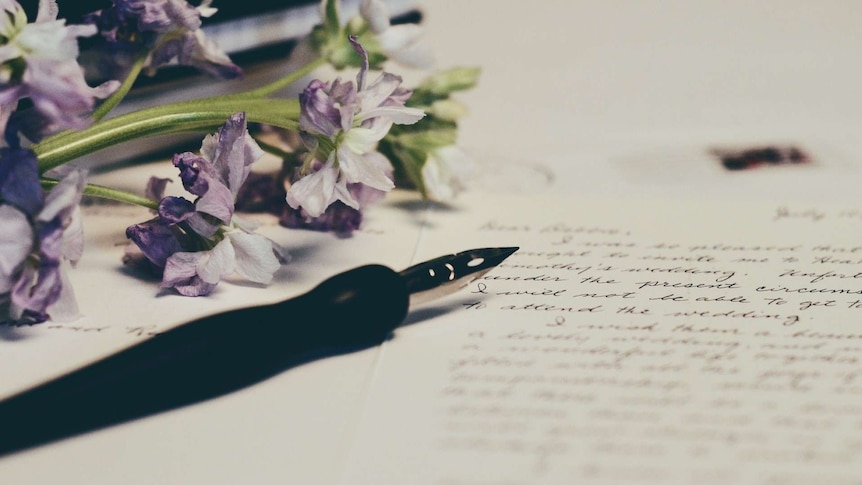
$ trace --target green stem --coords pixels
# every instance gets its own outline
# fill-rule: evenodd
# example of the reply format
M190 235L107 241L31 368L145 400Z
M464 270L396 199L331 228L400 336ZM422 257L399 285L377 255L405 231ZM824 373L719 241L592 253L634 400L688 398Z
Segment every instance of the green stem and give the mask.
M306 75L318 68L326 64L328 62L323 56L313 60L294 71L271 83L255 89L227 96L236 99L236 98L243 99L269 96L289 86Z
M148 52L143 52L132 65L124 80L117 90L108 98L91 114L94 121L99 121L123 100L131 89L138 77L148 56Z
M259 145L261 149L268 153L277 157L283 159L291 155L291 153L269 143L263 141L255 137L255 142Z
M158 209L158 202L142 196L121 190L94 184L87 184L82 192L86 195L113 200L143 207L154 210ZM42 178L41 183L43 187L49 190L58 184L58 180Z
M289 176L293 169L300 167L303 163L299 156L296 152L292 152L286 151L276 146L258 139L255 139L256 143L266 152L272 155L279 157L282 161L279 178L283 180Z
M120 143L136 139L172 133L212 131L222 125L229 116L237 112L245 112L247 121L264 123L292 130L298 128L299 102L292 99L239 99L231 98L188 101L153 107L98 122L83 130L66 134L60 138L48 139L30 148L38 155L41 173L80 157Z
M299 106L297 100L276 100L264 98L288 86L327 62L323 57L315 59L285 76L265 86L241 93L173 103L147 108L106 120L102 119L125 97L141 71L146 56L141 55L136 61L120 88L93 112L96 123L81 131L64 131L30 147L37 154L41 173L80 157L129 140L165 134L213 130L220 126L231 114L242 111L246 112L248 121L265 123L284 128L293 129L298 128Z

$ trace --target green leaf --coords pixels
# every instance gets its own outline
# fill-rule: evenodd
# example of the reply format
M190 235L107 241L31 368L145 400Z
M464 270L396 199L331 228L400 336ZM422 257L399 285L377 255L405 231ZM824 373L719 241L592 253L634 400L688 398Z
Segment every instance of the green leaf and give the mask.
M310 40L315 52L322 57L328 56L328 51L330 48L330 36L324 25L316 25L309 35Z
M457 139L457 129L453 128L442 128L436 129L402 133L392 138L393 143L410 149L420 151L426 154L438 148L455 144Z
M427 197L423 179L421 174L421 170L426 160L426 155L419 151L410 149L391 143L384 139L379 145L378 150L390 159L394 166L396 180L406 180L409 186L419 191L423 198Z
M322 9L324 16L324 25L328 33L332 36L337 36L341 28L340 25L338 4L338 0L323 0Z
M481 69L477 67L469 68L461 67L458 67L438 72L427 78L416 88L416 92L426 92L436 97L443 97L448 96L451 92L461 91L473 88L477 83Z
M454 99L448 98L436 101L431 104L431 106L425 109L426 113L443 120L455 122L468 114L468 109L464 104Z

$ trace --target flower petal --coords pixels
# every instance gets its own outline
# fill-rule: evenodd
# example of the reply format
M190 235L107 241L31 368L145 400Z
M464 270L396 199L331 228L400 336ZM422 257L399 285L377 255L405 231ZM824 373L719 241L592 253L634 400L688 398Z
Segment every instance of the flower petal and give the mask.
M340 128L342 123L342 112L335 105L334 101L327 91L327 85L321 81L315 79L310 82L308 86L299 96L301 110L299 123L302 130L309 133L330 136L334 136ZM338 79L334 85L338 85Z
M145 196L153 200L159 200L163 198L166 187L168 183L172 182L172 180L168 178L161 178L152 176L148 182L145 191Z
M188 219L195 214L195 205L190 201L182 197L169 196L162 198L158 205L158 215L164 223L173 225Z
M248 133L245 113L234 113L219 130L215 138L216 143L206 142L201 150L202 154L206 153L209 157L217 174L235 197L251 170L250 166L263 155L263 151Z
M354 195L349 186L344 178L336 183L333 198L333 202L340 201L349 207L357 210L360 208L360 204Z
M235 251L229 239L226 238L221 241L211 250L198 252L201 256L197 264L196 269L197 273L204 282L212 284L217 284L220 279L233 273L235 269Z
M360 155L352 152L344 147L340 147L338 151L339 161L339 166L347 182L354 183L360 183L381 190L388 191L395 187L393 181L389 178L384 170L373 157L366 158L365 154Z
M26 55L45 60L66 61L74 60L78 55L78 48L77 41L70 41L70 33L65 26L65 20L54 20L45 22L28 24L17 37L15 41ZM97 31L94 26L87 28L83 33L93 34Z
M203 157L198 156L190 152L183 152L173 156L172 162L174 166L178 168L180 177L184 187L188 192L194 195L201 196L205 194L209 189L209 180L201 174L214 171L212 165L208 159ZM204 140L204 146L206 146L212 135L208 135Z
M221 79L235 79L241 77L243 73L242 69L231 61L229 57L216 42L206 36L202 30L195 30L184 35L182 39L182 47L177 59L179 64L192 66L214 77Z
M45 321L48 317L46 309L57 301L61 295L63 284L59 268L60 260L52 261L41 258L38 267L28 264L24 266L24 270L12 290L10 313L16 320L23 317L32 318L38 321Z
M174 253L168 260L164 268L163 281L163 287L166 282L189 278L193 276L197 275L197 269L198 263L203 256L203 252L181 252Z
M402 77L383 71L377 79L357 94L361 111L364 112L377 107L384 103L389 97L400 85L402 81Z
M56 0L39 0L37 15L35 22L38 23L51 21L57 19L59 13L59 9Z
M228 237L232 244L235 255L235 271L244 278L253 282L267 284L272 280L273 275L281 266L273 247L275 243L261 235L249 233L239 230L228 232Z
M199 212L195 212L186 222L191 231L198 236L207 239L213 238L222 226L221 221L215 220L203 213Z
M182 247L171 228L160 219L156 218L142 223L129 226L126 230L126 237L132 241L152 263L160 268L164 268L169 258L176 253L182 251Z
M59 272L61 287L60 292L56 300L46 308L46 311L52 321L63 322L75 321L80 315L73 287L69 279L66 265L61 263L61 267L59 268Z
M209 188L206 193L199 198L195 204L197 212L208 214L217 218L226 224L230 221L234 211L234 196L230 189L225 185L208 174L201 174L207 180Z
M86 183L85 172L77 170L70 173L51 190L50 190L45 198L45 205L38 215L37 220L47 222L59 218L63 223L63 227L67 226L74 210L80 202L83 190Z
M111 82L98 88L92 88L86 82L82 68L74 60L64 61L36 58L27 58L27 65L21 80L24 89L21 94L31 100L35 109L19 112L22 118L21 129L30 139L38 139L64 129L80 129L88 126L91 122L89 115L95 103L95 98L104 98L119 86L119 82Z
M390 26L390 22L388 9L382 1L378 0L364 0L360 5L360 15L368 24L371 31L375 34L379 34L387 30Z
M389 58L400 64L411 68L422 69L430 69L434 67L436 63L432 50L420 42L402 49L389 51L386 53Z
M390 28L378 35L377 39L381 47L385 51L394 51L404 49L414 45L421 40L424 35L424 28L417 24L402 24Z
M354 128L346 133L339 148L339 162L340 160L340 150L346 149L356 154L363 154L372 151L376 145L388 132L392 123L382 119L375 119L366 127L360 127Z
M14 285L14 277L20 270L26 258L32 249L34 233L25 214L11 206L5 204L0 206L0 294L9 292Z
M33 152L27 149L4 148L0 150L0 199L7 203L17 207L29 215L34 217L43 205L43 190L39 181L37 158Z
M339 170L330 163L317 171L305 176L293 183L288 190L286 196L287 203L295 209L302 207L312 218L320 215L332 201Z
M161 288L173 288L181 294L185 296L204 296L210 294L217 285L205 282L197 275L197 266L199 261L202 257L202 253L198 252L177 252L166 263Z
M421 171L426 192L429 198L434 200L443 201L451 199L466 188L466 183L476 172L475 162L462 150L455 145L440 147L430 153Z
M84 246L84 238L83 223L81 213L80 206L76 206L72 213L68 224L63 231L62 240L62 256L72 263L73 267L79 261L83 254Z
M362 220L362 213L357 209L348 206L343 203L337 201L328 207L321 216L314 218L307 217L302 210L296 210L287 206L280 216L279 223L285 227L306 229L318 231L330 231L344 235L349 235L354 231L359 228Z
M400 106L392 106L384 105L361 113L356 119L360 121L372 118L379 117L387 118L396 124L407 125L416 123L426 115L422 109Z

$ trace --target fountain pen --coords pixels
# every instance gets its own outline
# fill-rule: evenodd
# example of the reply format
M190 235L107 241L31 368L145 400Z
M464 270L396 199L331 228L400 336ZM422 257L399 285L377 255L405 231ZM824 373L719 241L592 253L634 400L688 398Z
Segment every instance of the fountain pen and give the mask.
M278 303L238 309L205 317L183 324L89 365L0 401L0 457L62 439L214 398L249 386L309 360L357 350L379 344L404 320L409 308L454 292L480 277L518 249L518 247L474 249L425 261L398 272L381 265L361 266L327 279L307 293Z

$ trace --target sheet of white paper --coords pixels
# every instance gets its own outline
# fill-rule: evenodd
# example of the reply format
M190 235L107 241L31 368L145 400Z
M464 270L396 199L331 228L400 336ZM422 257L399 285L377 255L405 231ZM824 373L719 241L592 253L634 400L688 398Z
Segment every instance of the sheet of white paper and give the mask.
M522 249L467 290L413 316L384 346L357 439L342 483L353 485L392 483L451 485L712 483L757 484L860 484L862 452L862 244L859 240L862 209L742 202L474 195L460 200L461 210L432 210L417 257L470 246L519 245Z

